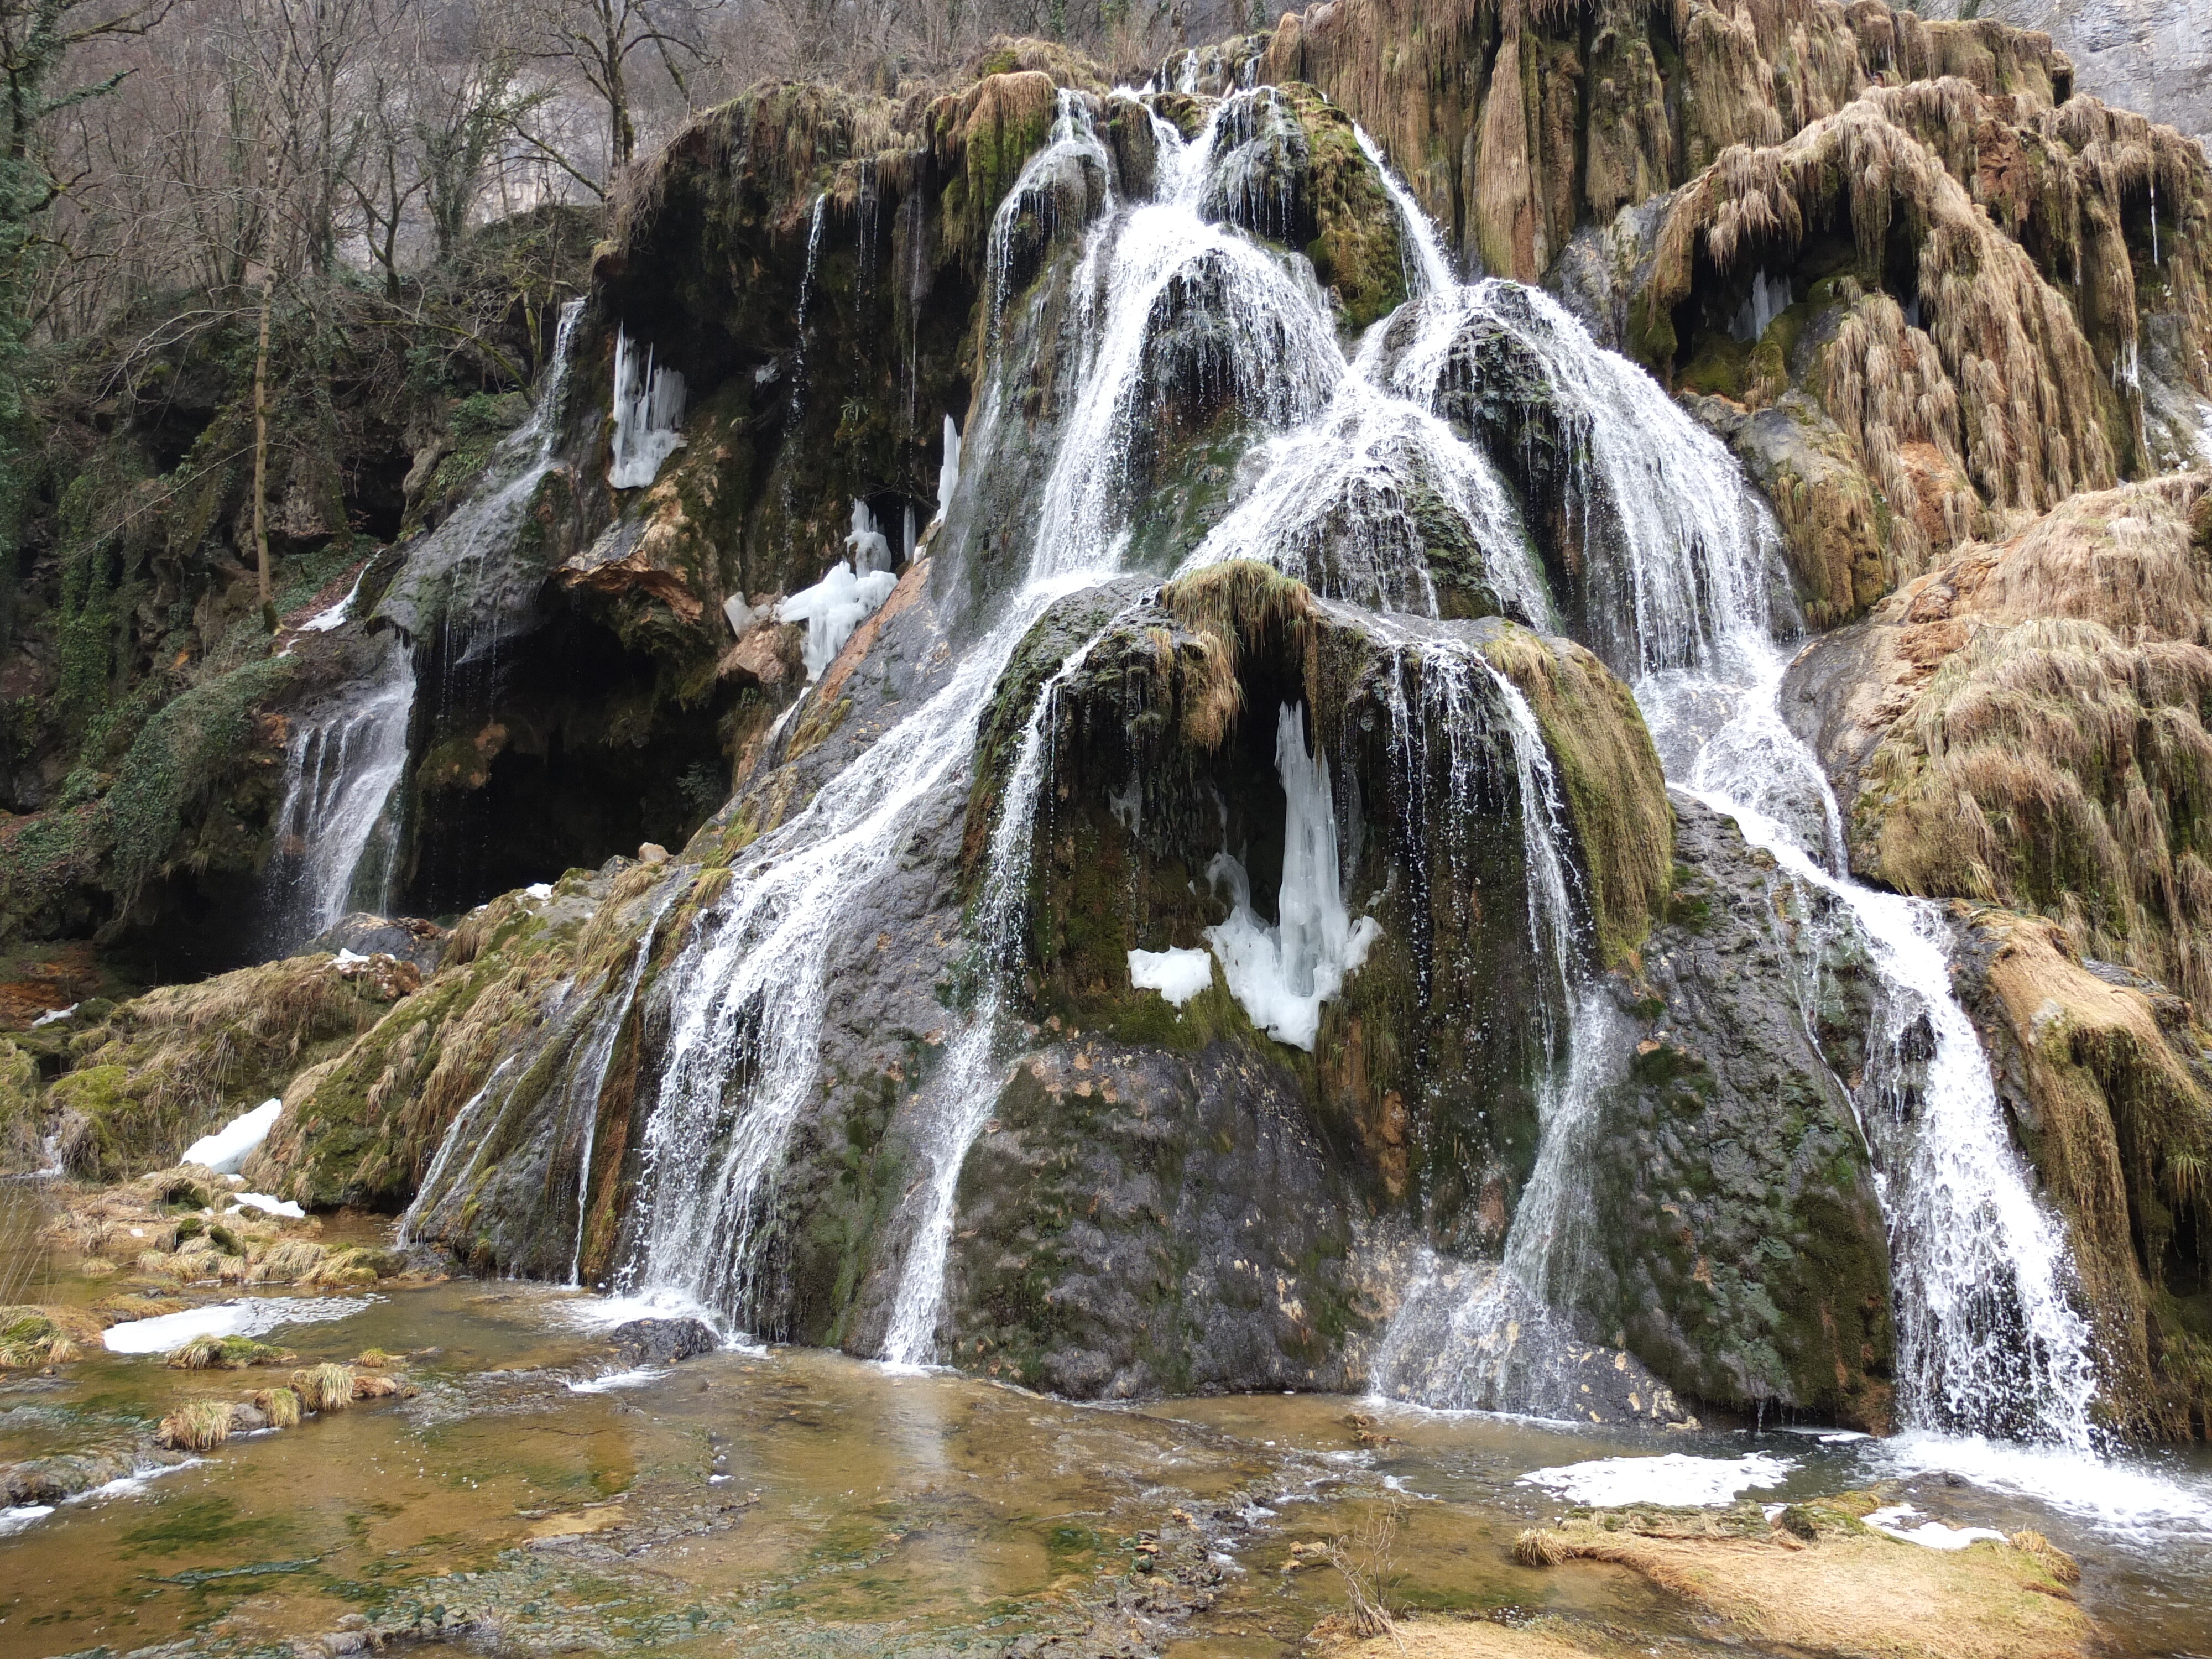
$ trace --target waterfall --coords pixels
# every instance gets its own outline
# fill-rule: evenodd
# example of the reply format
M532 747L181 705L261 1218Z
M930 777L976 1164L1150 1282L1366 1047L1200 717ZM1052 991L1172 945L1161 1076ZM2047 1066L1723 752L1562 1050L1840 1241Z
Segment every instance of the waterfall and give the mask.
M457 1152L477 1139L476 1149L463 1172L463 1179L482 1158L484 1147L474 1133L483 1109L501 1077L515 1060L512 1054L499 1060L484 1083L460 1109L448 1126L407 1210L404 1212L396 1232L396 1244L404 1249L416 1242L414 1228L417 1219L444 1188L447 1170Z
M538 483L550 466L573 335L584 301L570 301L562 312L555 347L530 417L497 446L472 495L418 543L374 615L398 624L398 635L386 634L374 670L349 684L338 702L295 720L287 752L284 789L276 817L276 844L266 886L275 945L291 947L326 929L355 906L382 910L392 899L404 794L398 786L405 771L416 687L411 653L399 636L416 637L430 617L439 615L450 637L464 588L480 585L488 556L507 546ZM301 631L327 632L347 621L361 585L357 579L353 592Z
M937 689L878 738L740 864L669 972L684 993L675 1006L643 1144L640 1226L618 1277L628 1286L672 1289L752 1321L759 1316L775 1186L793 1127L819 1087L820 1042L830 950L862 898L899 858L919 811L965 767L994 685L1025 632L1052 603L1111 574L1127 541L1124 496L1091 483L1124 470L1133 424L1146 406L1145 350L1156 301L1178 276L1227 264L1251 273L1232 293L1279 314L1296 285L1249 241L1204 223L1195 211L1212 131L1188 143L1161 124L1160 199L1115 206L1095 220L1077 258L1077 288L1100 296L1078 349L1066 419L1043 483L1024 583ZM955 1184L980 1096L989 1104L988 1020L977 1018L940 1066L952 1083L970 1068L983 1082L939 1091L951 1121L938 1138L937 1181ZM897 1341L902 1354L924 1355L932 1341L944 1260L933 1196L913 1255L915 1285ZM963 465L988 465L1008 397L995 356L978 430L963 446ZM1085 106L1064 98L1060 161L1093 154ZM1307 356L1335 349L1322 323L1310 321ZM1026 805L1000 814L1000 832L1016 836ZM1003 213L993 229L994 246L1013 233Z
M382 912L390 902L398 842L398 784L405 769L414 685L410 654L387 635L375 669L355 684L347 698L312 714L295 716L287 749L284 790L276 820L276 849L267 880L277 945L292 946L323 933L355 907Z
M1933 908L1870 891L1841 874L1839 816L1818 764L1780 717L1781 669L1770 605L1779 540L1721 443L1695 426L1641 370L1597 347L1549 296L1506 282L1455 284L1432 228L1386 171L1421 277L1417 295L1372 331L1346 374L1316 422L1271 444L1259 483L1191 556L1191 565L1239 556L1269 559L1334 595L1366 605L1435 599L1425 572L1403 568L1413 538L1367 537L1358 559L1316 559L1345 502L1407 496L1450 450L1418 416L1449 417L1477 381L1484 339L1501 339L1539 370L1574 459L1568 477L1584 533L1578 564L1614 585L1592 609L1595 648L1633 685L1671 781L1702 793L1790 869L1840 898L1867 939L1886 1010L1861 1108L1886 1176L1899 1300L1900 1403L1907 1422L2086 1444L2093 1370L2058 1220L2033 1196L1971 1024L1953 996ZM1536 1172L1516 1213L1500 1271L1453 1305L1451 1340L1475 1347L1520 1305L1560 1307L1571 1297L1577 1215L1566 1176L1581 1161L1589 1113L1592 1006L1571 996L1565 1078L1548 1084ZM1469 514L1484 457L1458 461L1459 509L1500 596L1541 590L1541 573L1510 570L1516 550L1501 522ZM1927 1030L1934 1043L1917 1112L1901 1061L1909 1034ZM1433 1320L1440 1273L1401 1318ZM1351 441L1388 420L1410 437L1389 445ZM1466 1389L1462 1377L1442 1392L1499 1403L1493 1386ZM1402 1330L1383 1346L1395 1367L1411 1343ZM1455 429L1450 445L1477 447Z
M960 1171L999 1097L1004 1070L998 1054L1006 974L1018 964L1037 805L1044 787L1044 759L1054 724L1059 693L1107 632L1103 629L1063 662L1040 693L1025 724L1020 749L1005 781L992 836L975 932L981 981L977 1001L931 1086L937 1109L921 1140L929 1161L921 1211L896 1289L882 1355L890 1364L916 1368L933 1362Z
M581 1263L586 1229L591 1173L601 1099L613 1051L635 1000L661 922L671 906L690 886L686 882L672 878L665 882L635 950L622 991L595 1024L585 1046L583 1064L571 1067L568 1094L571 1112L580 1112L583 1130L578 1170L575 1235L568 1275L570 1284L581 1285Z

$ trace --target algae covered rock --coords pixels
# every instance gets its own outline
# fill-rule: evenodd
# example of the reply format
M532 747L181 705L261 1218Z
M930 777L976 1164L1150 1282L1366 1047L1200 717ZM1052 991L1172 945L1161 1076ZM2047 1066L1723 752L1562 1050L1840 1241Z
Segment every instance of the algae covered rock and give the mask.
M2203 843L2208 811L2205 720L2212 712L2212 552L2204 480L2188 475L2077 497L2002 544L1967 544L1943 568L1913 582L1865 623L1820 640L1791 670L1784 706L1838 783L1854 868L1904 892L1968 898L2050 915L2063 924L2078 953L2123 962L2199 1000L2212 992L2212 878Z
M1601 1260L1576 1304L1686 1397L1744 1408L1768 1402L1881 1430L1892 1424L1889 1381L1894 1350L1887 1231L1871 1164L1842 1075L1856 1071L1871 1012L1868 969L1832 895L1788 878L1728 820L1689 798L1675 795L1674 864L1664 914L1639 954L1638 971L1614 982L1632 1029L1625 1077L1606 1092L1594 1177ZM1794 988L1809 982L1820 989L1808 1006Z

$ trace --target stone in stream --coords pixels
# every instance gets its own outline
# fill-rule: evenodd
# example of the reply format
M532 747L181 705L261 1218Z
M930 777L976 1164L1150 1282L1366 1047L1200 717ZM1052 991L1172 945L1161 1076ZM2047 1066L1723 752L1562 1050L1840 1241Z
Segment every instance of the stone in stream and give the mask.
M709 1326L695 1317L665 1319L648 1318L631 1321L615 1328L610 1337L614 1346L639 1364L671 1364L717 1350L721 1342Z

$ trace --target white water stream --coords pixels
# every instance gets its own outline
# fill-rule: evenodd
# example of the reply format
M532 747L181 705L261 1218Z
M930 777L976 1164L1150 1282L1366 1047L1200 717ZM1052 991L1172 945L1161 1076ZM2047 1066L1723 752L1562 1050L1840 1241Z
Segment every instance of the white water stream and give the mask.
M481 582L488 562L507 550L539 483L551 468L574 330L584 304L578 299L562 308L555 345L529 418L497 446L475 491L416 546L376 612L399 623L399 632L387 635L376 671L349 687L342 700L296 721L288 748L285 789L277 816L277 847L269 878L269 907L278 946L295 946L322 932L356 907L381 911L391 901L404 799L398 786L405 769L417 686L410 633L439 611L450 636L456 611L466 609L463 591ZM355 597L352 593L301 631L327 632L344 620ZM448 674L457 653L449 637Z

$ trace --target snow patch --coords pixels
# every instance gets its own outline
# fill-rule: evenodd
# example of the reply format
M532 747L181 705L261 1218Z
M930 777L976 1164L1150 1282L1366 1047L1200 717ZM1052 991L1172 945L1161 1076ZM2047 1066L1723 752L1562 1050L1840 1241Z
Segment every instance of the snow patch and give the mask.
M1746 1490L1778 1486L1797 1467L1792 1460L1753 1452L1736 1460L1705 1458L1683 1454L1607 1458L1535 1470L1520 1477L1516 1484L1538 1486L1574 1503L1599 1508L1642 1503L1678 1507L1717 1507L1729 1504Z
M1132 949L1127 954L1130 979L1133 988L1156 990L1172 1006L1179 1008L1206 989L1212 983L1212 957L1206 951L1174 947L1157 952Z
M212 1133L194 1141L184 1152L179 1162L201 1164L218 1173L228 1174L238 1172L247 1158L262 1144L282 1111L282 1099L272 1097L236 1117Z
M1303 705L1283 704L1279 715L1277 765L1286 802L1285 845L1276 925L1265 924L1252 908L1249 878L1240 861L1225 851L1217 854L1206 872L1210 883L1230 889L1232 909L1228 921L1205 931L1232 993L1256 1024L1280 1042L1311 1052L1315 1045L1321 1004L1339 993L1346 978L1359 967L1382 929L1371 917L1352 921L1342 900L1333 798L1327 760L1309 754L1304 736Z
M248 1297L114 1325L102 1333L105 1346L112 1352L126 1354L163 1353L199 1336L255 1336L285 1325L343 1321L385 1298L372 1295L351 1297Z
M232 1212L250 1206L262 1211L272 1216L293 1218L304 1218L304 1209L296 1202L281 1200L268 1194L249 1192L234 1194L230 1209Z
M551 884L541 882L529 885L524 890L526 896L532 899L542 902L550 899L553 895L553 888Z
M1962 1549L1978 1540L2006 1540L2004 1533L1983 1527L1953 1528L1932 1518L1914 1528L1904 1525L1906 1517L1917 1512L1911 1504L1897 1504L1871 1511L1863 1518L1867 1525L1894 1539L1934 1549L1953 1551Z

